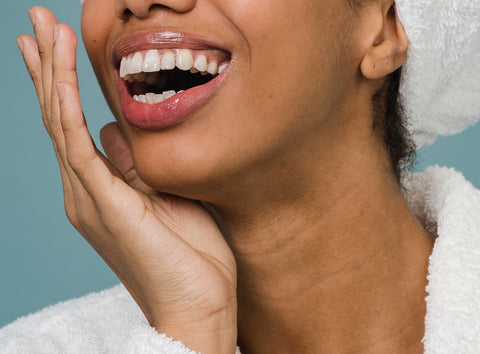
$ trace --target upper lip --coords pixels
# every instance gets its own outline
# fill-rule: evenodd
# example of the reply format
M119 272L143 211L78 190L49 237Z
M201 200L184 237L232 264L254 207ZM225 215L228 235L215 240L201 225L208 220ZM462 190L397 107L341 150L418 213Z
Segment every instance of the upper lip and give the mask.
M131 33L120 38L112 47L112 55L115 66L118 67L123 57L135 52L152 49L181 49L204 50L214 49L217 50L222 50L228 53L226 50L204 37L199 35L171 30L163 30L161 31L142 31Z

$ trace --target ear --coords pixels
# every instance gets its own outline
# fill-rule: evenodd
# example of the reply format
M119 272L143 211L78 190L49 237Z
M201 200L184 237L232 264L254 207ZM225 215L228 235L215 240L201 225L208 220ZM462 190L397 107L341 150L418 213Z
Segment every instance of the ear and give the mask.
M408 40L405 30L397 15L394 1L390 1L382 6L381 13L383 25L379 33L371 38L375 38L369 46L362 59L360 67L362 73L365 78L373 80L379 79L385 77L396 70L403 65L407 58Z

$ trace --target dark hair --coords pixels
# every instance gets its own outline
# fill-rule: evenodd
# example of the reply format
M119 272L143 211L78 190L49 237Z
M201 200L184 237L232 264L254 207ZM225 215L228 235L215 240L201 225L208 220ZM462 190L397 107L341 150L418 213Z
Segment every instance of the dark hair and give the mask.
M409 131L406 126L406 116L403 107L399 91L402 67L390 74L381 90L373 97L374 119L374 124L373 129L378 131L382 138L388 154L393 171L398 181L404 171L409 171L413 166L415 159L416 146Z
M402 68L401 67L387 77L385 83L379 92L374 96L372 101L374 116L373 128L382 138L389 157L392 169L398 181L404 172L408 171L413 167L415 160L416 147L411 135L406 125L407 118L403 108L400 92L399 92ZM371 0L346 0L354 10L366 2Z

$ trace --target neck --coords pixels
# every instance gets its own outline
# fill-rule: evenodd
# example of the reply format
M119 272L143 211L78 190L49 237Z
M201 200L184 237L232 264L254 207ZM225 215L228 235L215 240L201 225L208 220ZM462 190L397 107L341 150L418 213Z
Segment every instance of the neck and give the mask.
M255 201L256 207L246 207L244 202L238 212L217 212L220 224L236 258L238 271L238 329L240 345L244 353L335 352L422 352L421 340L424 334L425 294L428 259L434 242L413 216L405 202L397 182L390 173L378 168L376 163L351 159L343 171L337 168L335 174L325 174L313 184L320 187L309 193L297 193L295 198L288 200L278 199L262 203Z

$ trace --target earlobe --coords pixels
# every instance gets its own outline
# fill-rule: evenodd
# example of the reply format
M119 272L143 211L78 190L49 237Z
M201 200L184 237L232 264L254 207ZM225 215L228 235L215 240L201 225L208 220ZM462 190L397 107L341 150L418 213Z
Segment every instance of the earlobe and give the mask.
M377 39L373 42L361 61L360 68L363 76L368 79L373 80L379 79L388 75L396 70L403 65L406 59L408 47L408 39L405 30L396 13L394 5L393 4L384 17L384 25L382 29L382 33L378 34Z
M395 59L394 60L395 52L394 46L391 41L385 40L380 44L375 46L369 53L365 54L360 66L363 76L368 79L373 80L379 79L386 76L392 72L396 70Z

